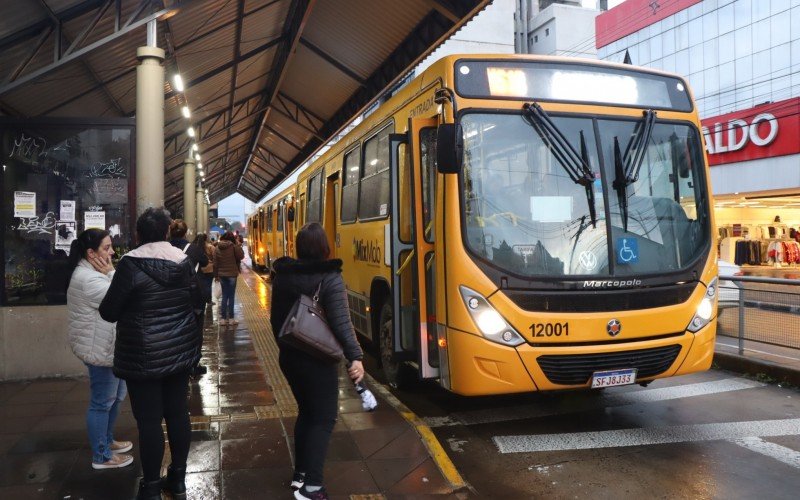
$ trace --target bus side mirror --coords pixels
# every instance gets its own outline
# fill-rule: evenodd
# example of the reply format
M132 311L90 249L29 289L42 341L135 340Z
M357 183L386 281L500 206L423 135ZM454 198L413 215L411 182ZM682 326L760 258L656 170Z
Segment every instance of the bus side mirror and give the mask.
M463 159L463 151L464 147L462 130L460 125L452 124L440 124L437 129L437 169L439 173L448 174L458 174L461 170Z

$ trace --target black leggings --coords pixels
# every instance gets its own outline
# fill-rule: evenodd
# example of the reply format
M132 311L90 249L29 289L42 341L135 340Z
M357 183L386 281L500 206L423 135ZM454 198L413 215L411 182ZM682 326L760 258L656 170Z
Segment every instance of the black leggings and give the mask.
M323 362L294 349L282 347L279 356L279 363L282 371L286 377L298 405L298 416L294 428L295 450L295 471L306 473L305 480L306 484L314 486L323 484L323 468L332 431L337 419L338 407L338 365Z
M145 481L159 480L165 442L161 424L163 418L166 422L172 461L174 467L186 467L191 437L191 428L187 402L188 382L188 373L178 373L160 379L148 380L128 380L127 384L133 413L138 427L141 462Z

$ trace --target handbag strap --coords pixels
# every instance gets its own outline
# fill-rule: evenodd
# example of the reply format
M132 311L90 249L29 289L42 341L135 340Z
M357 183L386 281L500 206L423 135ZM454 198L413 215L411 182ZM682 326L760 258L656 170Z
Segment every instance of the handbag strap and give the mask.
M318 302L322 284L324 280L324 277L319 283L316 288L316 289L312 298L314 305L316 306Z

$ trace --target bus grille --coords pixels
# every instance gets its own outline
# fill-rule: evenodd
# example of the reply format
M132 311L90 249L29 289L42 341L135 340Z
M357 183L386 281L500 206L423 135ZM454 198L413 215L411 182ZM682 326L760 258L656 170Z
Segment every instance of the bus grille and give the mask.
M671 366L681 349L681 345L670 345L670 346L610 353L572 355L544 355L537 358L540 367L550 382L557 384L570 385L584 384L588 382L595 371L631 368L637 368L637 379L655 376L665 371Z
M569 312L588 312L621 311L643 309L681 304L687 301L696 287L697 283L684 284L659 287L613 290L525 291L502 290L518 307L528 311Z

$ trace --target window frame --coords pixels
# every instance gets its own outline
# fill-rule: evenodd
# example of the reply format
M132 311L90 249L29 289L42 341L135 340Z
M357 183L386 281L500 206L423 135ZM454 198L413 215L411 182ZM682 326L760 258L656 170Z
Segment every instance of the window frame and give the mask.
M349 149L344 151L342 158L342 167L341 171L342 181L340 197L339 223L343 225L356 223L358 220L358 214L360 194L361 175L363 170L362 162L363 158L362 144L360 140ZM355 183L357 191L354 217L345 221L343 214L345 203L344 191L345 187L355 185L353 184L347 184L347 159L349 155L357 152L359 163L359 172Z
M362 221L367 222L377 220L387 219L391 211L390 202L391 204L391 178L389 181L389 196L387 200L387 210L385 215L380 215L364 218L360 218L361 204L361 185L364 180L378 176L387 171L391 168L390 162L391 156L391 151L389 151L389 158L387 158L387 167L368 176L364 176L364 163L366 147L367 143L372 140L377 140L377 137L385 130L391 127L389 134L395 133L394 120L390 119L381 126L373 128L374 132L361 142L361 158L362 162L360 168L359 191L356 216L358 221Z

